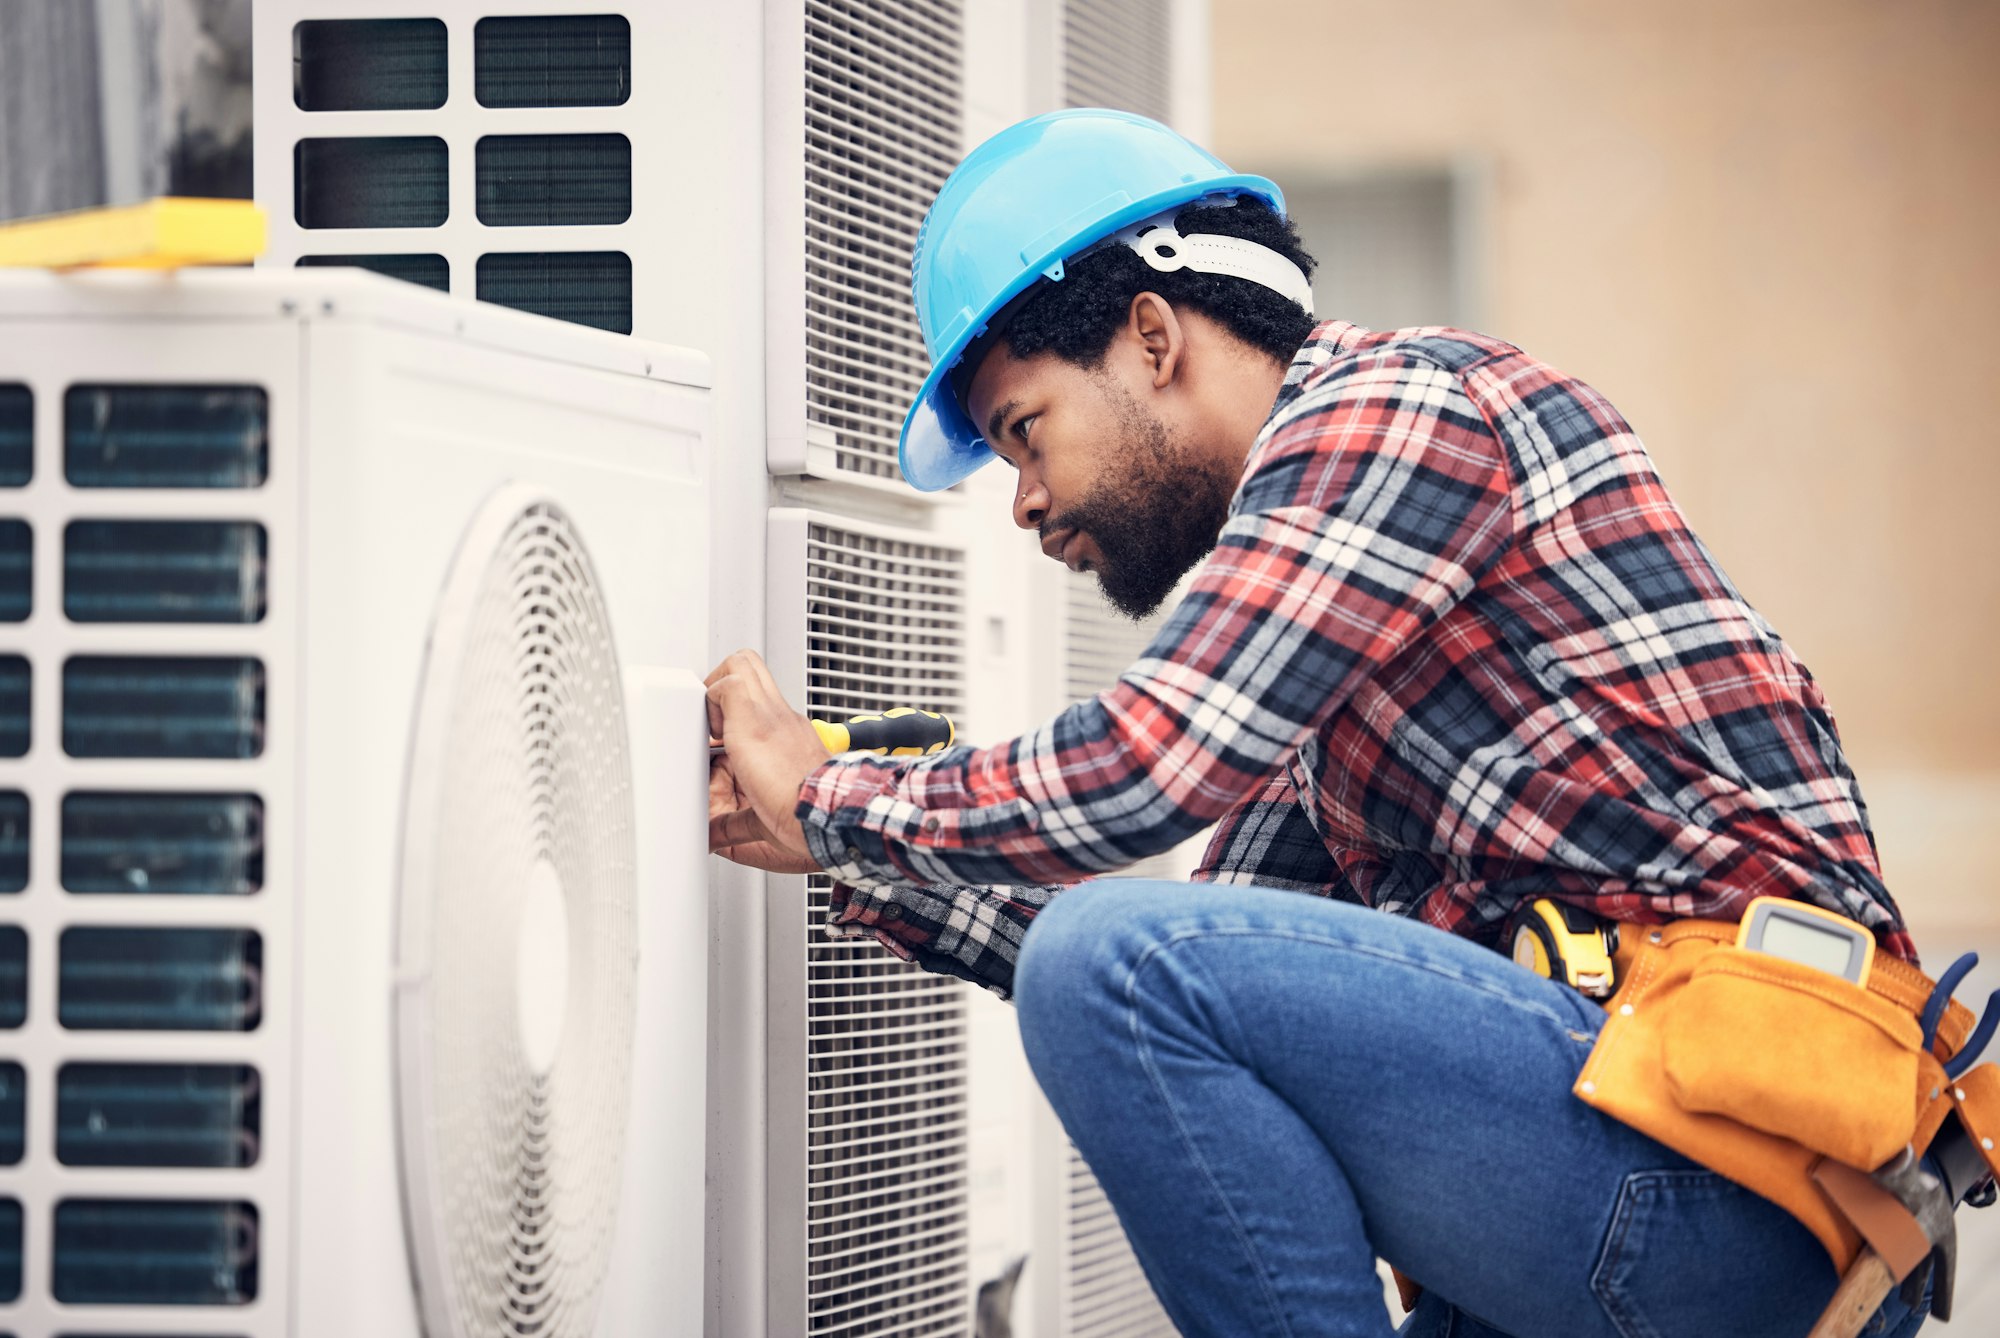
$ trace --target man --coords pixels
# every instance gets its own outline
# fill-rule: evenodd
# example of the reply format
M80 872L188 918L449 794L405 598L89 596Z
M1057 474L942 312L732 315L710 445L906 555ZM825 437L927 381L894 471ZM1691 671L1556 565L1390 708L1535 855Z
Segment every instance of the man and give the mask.
M1437 328L1381 334L1311 316L1308 267L1277 190L1138 117L1090 110L1036 118L975 149L939 194L918 244L912 284L935 366L904 430L903 470L919 488L944 487L995 455L1017 474L1014 521L1131 615L1144 614L1200 563L1169 625L1115 687L1019 739L906 764L851 755L831 760L754 655L734 655L710 678L711 723L729 751L714 777L711 846L761 868L823 868L839 882L827 927L1014 996L1034 1071L1118 1211L1151 1282L1183 1334L1388 1334L1373 1265L1383 1256L1427 1289L1403 1333L1549 1335L1805 1334L1837 1282L1825 1249L1788 1213L1579 1102L1570 1091L1606 1017L1602 1006L1491 951L1505 918L1526 898L1557 897L1619 921L1732 920L1759 894L1801 898L1866 924L1889 955L1913 952L1879 872L1859 793L1815 682L1694 538L1628 426L1599 394L1497 339ZM1195 882L1068 885L1164 850L1220 820ZM1890 1301L1885 1331L1911 1333L1923 1318Z

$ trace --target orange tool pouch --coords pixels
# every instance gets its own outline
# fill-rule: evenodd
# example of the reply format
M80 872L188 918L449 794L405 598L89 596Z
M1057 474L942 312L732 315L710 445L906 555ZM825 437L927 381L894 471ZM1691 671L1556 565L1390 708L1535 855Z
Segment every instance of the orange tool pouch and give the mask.
M1610 1015L1573 1089L1584 1102L1783 1207L1814 1233L1843 1275L1860 1251L1863 1237L1812 1176L1821 1157L1870 1173L1910 1144L1922 1153L1953 1108L2000 1175L2000 1067L1984 1063L1953 1085L1941 1066L1966 1040L1975 1018L1955 1001L1946 1009L1932 1053L1922 1051L1918 1021L1933 983L1914 967L1878 953L1865 987L1772 955L1737 948L1734 923L1687 920L1649 930L1627 925L1618 956L1618 989L1606 1006Z

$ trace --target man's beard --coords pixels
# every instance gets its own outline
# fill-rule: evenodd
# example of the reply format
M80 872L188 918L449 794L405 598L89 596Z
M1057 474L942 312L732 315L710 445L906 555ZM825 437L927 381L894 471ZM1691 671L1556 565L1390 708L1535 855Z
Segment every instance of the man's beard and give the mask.
M1102 557L1094 567L1106 600L1121 613L1137 622L1157 610L1183 577L1212 550L1223 527L1238 480L1230 471L1202 461L1172 441L1163 423L1148 414L1119 386L1114 391L1124 400L1119 412L1125 445L1118 465L1123 475L1102 482L1062 515L1049 518L1040 528L1044 535L1071 528L1090 537Z

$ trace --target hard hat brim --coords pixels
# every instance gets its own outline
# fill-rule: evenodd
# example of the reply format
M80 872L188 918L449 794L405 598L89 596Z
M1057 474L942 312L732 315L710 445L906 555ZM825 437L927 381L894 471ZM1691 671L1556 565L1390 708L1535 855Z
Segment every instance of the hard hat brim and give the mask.
M944 490L965 478L996 457L962 409L949 375L957 363L957 357L937 363L932 369L906 417L899 441L899 465L906 480L920 492Z
M906 480L919 491L936 491L955 485L995 457L960 405L950 375L966 351L1005 307L1044 275L1059 276L1061 263L1090 245L1127 227L1211 196L1257 196L1283 215L1283 194L1273 181L1257 175L1229 174L1205 179L1114 206L1108 200L1079 220L1076 231L1052 238L1041 254L1025 260L1021 273L970 320L957 323L947 346L941 351L906 416L899 441L899 466Z

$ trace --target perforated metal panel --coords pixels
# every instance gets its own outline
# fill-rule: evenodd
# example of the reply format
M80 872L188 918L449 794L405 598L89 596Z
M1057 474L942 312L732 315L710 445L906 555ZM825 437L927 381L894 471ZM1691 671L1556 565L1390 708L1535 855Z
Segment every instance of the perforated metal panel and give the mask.
M1065 1261L1062 1334L1069 1338L1169 1338L1177 1332L1152 1293L1112 1207L1082 1157L1071 1147L1068 1151L1065 1217Z
M967 1064L963 986L898 960L873 943L835 942L820 933L830 888L824 878L813 878L806 896L806 1312L808 1332L818 1335L964 1335L970 1306L967 1264ZM805 556L807 707L815 715L835 716L905 704L961 714L964 704L963 552L862 527L815 520L807 525Z
M0 1161L16 1168L0 1199L0 1330L30 1338L92 1325L60 1322L57 1306L120 1306L142 1327L268 1335L290 1292L280 1260L294 1221L285 1187L291 1176L289 1068L295 973L288 775L298 767L292 714L297 552L281 525L297 508L296 344L198 346L173 327L127 343L97 327L58 334L9 312L9 363L22 382L0 501L9 643L0 661L0 757L17 758L0 799Z
M1063 91L1066 105L1108 107L1131 111L1164 121L1170 116L1170 45L1169 0L1068 0L1064 7L1063 40Z
M1060 1290L1063 1333L1078 1338L1174 1334L1174 1328L1160 1308L1097 1181L1073 1146L1064 1141L1065 1169ZM1064 6L1062 87L1066 105L1114 107L1165 120L1170 112L1170 48L1167 0L1067 0ZM1065 577L1064 672L1065 694L1073 702L1102 691L1136 660L1165 619L1160 615L1139 624L1119 617L1105 604L1093 575L1072 573ZM1155 856L1124 871L1126 876L1164 878L1182 876L1166 856Z
M903 415L928 372L928 361L909 295L911 255L924 212L962 154L961 5L958 0L805 0L805 336L807 421L831 437L837 471L897 479L896 448Z

